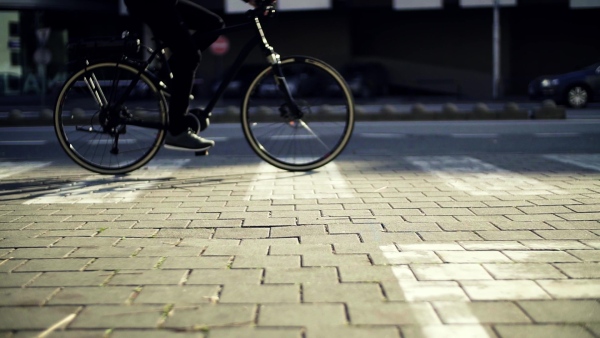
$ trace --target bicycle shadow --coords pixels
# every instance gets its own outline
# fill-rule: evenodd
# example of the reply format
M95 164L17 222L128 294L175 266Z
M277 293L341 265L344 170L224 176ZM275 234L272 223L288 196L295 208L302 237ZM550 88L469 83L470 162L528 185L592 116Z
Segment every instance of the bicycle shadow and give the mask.
M110 202L112 197L125 201L131 201L141 193L162 190L184 190L191 191L195 188L210 187L222 185L255 183L263 181L269 181L311 175L311 172L296 173L292 172L281 172L274 175L263 175L259 172L208 175L200 177L137 177L128 175L108 176L83 178L79 175L57 177L10 179L0 180L0 202L16 202L21 201L26 204L79 203L101 203L105 200ZM128 195L132 198L122 197Z

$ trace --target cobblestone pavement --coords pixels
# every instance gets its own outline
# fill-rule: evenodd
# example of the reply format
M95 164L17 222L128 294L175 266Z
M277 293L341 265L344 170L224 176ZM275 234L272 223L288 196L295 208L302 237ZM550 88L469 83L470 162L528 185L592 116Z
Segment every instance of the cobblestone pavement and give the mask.
M4 163L0 172L0 337L269 337L428 337L512 337L600 337L600 169L598 155L567 155L559 156L484 155L467 157L341 157L338 161L310 174L279 171L254 159L215 157L177 161L156 159L151 166L124 177L95 176L74 166L51 163Z

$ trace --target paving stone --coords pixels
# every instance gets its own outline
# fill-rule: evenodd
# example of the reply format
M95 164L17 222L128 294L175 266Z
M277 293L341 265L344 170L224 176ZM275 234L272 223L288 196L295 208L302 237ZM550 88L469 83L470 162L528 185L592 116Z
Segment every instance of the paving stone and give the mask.
M451 242L425 242L421 243L400 243L396 245L401 251L462 251L465 249L461 245Z
M115 245L119 240L119 238L105 237L68 237L60 240L53 245L55 247L68 247L72 248L81 247L109 247Z
M511 241L532 240L541 239L541 237L536 234L532 231L525 231L518 230L514 231L477 231L478 235L485 240L494 241L503 241L501 240Z
M461 284L471 300L475 301L498 300L540 299L547 299L551 297L539 286L535 282L527 280L513 280L509 281L461 281Z
M108 258L125 257L129 257L138 251L136 248L106 247L94 247L96 248L88 247L83 247L76 250L69 254L69 257L86 258L96 258L103 257Z
M496 338L491 328L479 325L427 325L425 326L402 326L402 333L404 338L426 338L433 337L456 338L470 337L473 338Z
M600 322L600 304L595 300L553 300L551 301L520 301L519 305L535 322L542 323L575 323Z
M253 256L255 255L262 256L266 256L269 252L269 245L212 245L207 247L202 253L203 256L228 256L249 255ZM295 248L299 245L294 245ZM287 245L284 247L288 247Z
M482 266L477 264L411 264L410 267L414 273L418 280L491 280L492 278Z
M36 307L29 306L25 307L0 307L0 330L33 330L37 329L42 330L46 330L46 329L70 315L78 312L79 308L75 306L68 306Z
M91 329L112 328L140 328L151 329L156 327L164 308L157 306L146 306L138 305L134 306L124 305L88 305L82 310L70 325L69 327L79 329L87 328Z
M590 298L600 298L600 281L595 279L579 279L575 280L541 280L537 283L553 297L562 299L569 298L579 299Z
M256 268L279 267L300 267L300 261L301 257L296 255L289 256L236 256L233 262L232 267L237 269L242 268Z
M202 252L202 248L198 247L167 247L154 246L150 247L145 247L141 249L141 251L136 250L134 254L137 257L199 257Z
M202 256L200 257L166 257L160 265L160 269L194 269L217 268L224 268L228 267L231 263L232 257L224 256Z
M545 263L513 263L511 264L483 264L484 268L496 279L542 279L564 279L568 278L553 266Z
M294 255L311 254L320 254L318 253L326 254L330 254L333 252L332 245L328 244L310 244L288 245L274 244L270 246L269 251L269 255Z
M565 252L559 251L507 251L503 253L512 260L516 262L527 263L544 263L567 262L580 262L577 258Z
M442 260L432 251L410 251L396 252L390 251L392 252L384 252L384 255L387 259L390 264L405 264L428 263L442 263Z
M38 272L61 271L78 271L82 269L88 265L93 259L81 258L63 258L61 259L38 259L30 260L25 263L14 270L16 272Z
M92 287L66 287L61 290L49 300L48 305L83 305L124 304L134 291L133 287L109 286L111 287L94 286Z
M5 258L21 259L52 258L62 258L67 256L74 248L19 248L14 250L4 257Z
M271 229L270 237L298 237L308 235L326 235L325 225L303 225L301 226L275 227Z
M337 266L357 266L357 268L361 266L371 266L371 263L367 255L363 254L322 254L308 253L302 255L302 267L314 267Z
M533 337L556 338L592 338L593 336L581 326L573 325L566 325L498 325L495 327L501 338L528 338Z
M319 327L309 327L306 331L306 337L315 338L343 337L348 338L376 337L379 338L400 338L400 331L395 326L370 326L366 327L348 326L321 326Z
M222 290L219 302L224 304L227 303L249 303L254 304L279 303L300 303L300 289L299 285L285 285L281 284L275 285L259 285L247 284L243 285L237 284L232 285L225 285Z
M585 263L557 263L553 265L560 270L566 275L571 278L584 278L582 279L600 278L600 263L594 262L589 262Z
M230 284L260 284L263 276L263 269L257 268L252 269L201 269L193 270L187 278L186 285L205 284L213 284L217 285Z
M123 237L146 238L153 237L158 233L159 229L120 229L110 228L100 232L96 237L119 237L119 238Z
M155 257L139 257L117 258L112 258L100 258L96 259L89 265L84 268L88 271L99 270L148 270L154 268L158 264L160 260Z
M204 334L200 331L201 332L179 332L171 330L165 329L146 330L142 329L114 329L110 331L110 338L161 338L166 336L180 338L203 338ZM84 334L87 332L93 333L97 330L81 330L73 332L80 333ZM106 332L100 332L95 335L90 337L102 337ZM74 337L81 337L75 335ZM69 336L64 338L70 338ZM87 336L80 336L85 337Z
M186 227L191 228L214 228L237 227L241 227L243 222L241 219L237 220L234 219L230 220L199 220L195 219Z
M59 237L54 238L50 237L45 238L18 238L20 239L12 238L8 238L4 240L0 241L0 248L16 248L14 249L21 248L46 248L51 246L60 241L62 239Z
M212 327L234 327L242 325L251 325L255 320L256 306L250 305L216 304L217 305L207 304L207 305L202 304L195 306L175 306L174 311L174 315L168 317L164 325L165 328L190 329L201 329L212 330Z
M123 270L118 272L109 280L108 285L131 285L135 286L144 285L176 285L182 281L185 276L187 276L188 270Z
M359 302L371 302L384 301L385 299L381 291L379 284L375 283L343 283L339 284L321 283L308 283L303 285L302 294L303 302L314 303L338 303L342 302L346 303Z
M527 250L527 247L521 243L516 241L459 241L458 243L464 250L475 251L494 251L517 250Z
M353 325L425 325L438 324L440 322L433 308L427 303L403 303L390 302L386 303L354 303L348 304L348 308L350 321Z
M443 241L454 242L456 241L481 240L481 237L476 232L464 231L454 231L452 232L419 232L419 236L425 241Z
M528 323L532 322L529 318L518 306L511 302L434 302L433 305L441 319L446 324L491 324L514 323Z
M0 288L4 288L23 287L41 274L33 272L31 273L0 273Z
M302 338L304 329L298 328L259 328L261 327L253 328L218 327L210 328L210 338L237 338L241 337L248 338Z
M578 241L572 240L536 240L532 241L520 241L523 245L530 249L537 250L557 250L580 249L589 249L591 248L582 243Z
M466 302L470 300L458 283L453 281L420 281L412 280L408 279L400 279L396 282L382 281L381 283L386 295L389 300L394 301L422 302L443 301L459 301Z
M589 231L583 230L550 230L546 231L542 230L536 230L535 232L540 236L545 239L554 240L579 240L592 239L596 239L599 237L593 233Z
M189 285L185 286L170 285L168 286L144 286L135 297L133 301L134 304L195 304L210 303L211 297L218 296L219 291L219 287L206 285L193 286Z
M502 230L516 231L514 230L554 230L554 228L548 224L550 222L542 222L526 221L522 222L512 221L496 221L492 223L499 229Z
M300 283L307 284L317 284L321 283L330 284L336 284L339 282L336 267L313 267L291 268L274 268L272 267L265 270L264 284L296 284Z
M444 262L449 263L483 263L506 262L511 262L508 258L500 252L496 251L437 251L436 253Z
M569 250L568 253L578 258L583 261L588 262L600 262L600 250Z
M46 301L59 289L53 288L36 288L32 289L20 288L0 288L0 306L40 306L46 303Z
M360 237L356 234L340 234L336 235L304 235L300 237L300 243L305 244L325 244L348 243L361 243Z
M265 326L328 326L345 325L347 321L344 306L341 304L266 304L260 306L258 322L258 327Z
M34 287L58 287L81 286L100 286L114 274L112 272L100 271L79 271L75 272L67 271L62 272L45 272L41 274L32 281L29 286Z

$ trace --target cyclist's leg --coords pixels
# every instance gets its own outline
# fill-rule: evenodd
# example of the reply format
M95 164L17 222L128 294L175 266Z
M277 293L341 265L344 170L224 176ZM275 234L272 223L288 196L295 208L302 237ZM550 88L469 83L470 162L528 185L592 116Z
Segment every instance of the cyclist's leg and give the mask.
M196 44L192 38L188 28L176 6L176 2L137 0L126 0L125 2L131 14L146 23L152 30L156 38L162 40L171 50L177 61L169 63L173 75L173 79L170 85L171 97L169 104L169 130L171 134L179 134L187 130L187 125L184 118L189 105L189 99L196 70L200 61L200 56Z
M177 6L184 20L189 28L195 31L195 32L192 36L201 52L205 50L216 40L217 36L210 38L202 37L204 33L214 31L223 28L225 24L222 18L215 13L189 0L179 0Z

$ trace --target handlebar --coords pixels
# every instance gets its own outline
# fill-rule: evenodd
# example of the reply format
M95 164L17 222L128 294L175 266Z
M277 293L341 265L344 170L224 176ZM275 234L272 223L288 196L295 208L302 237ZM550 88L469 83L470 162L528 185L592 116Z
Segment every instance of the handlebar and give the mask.
M247 11L247 16L252 18L259 17L272 17L275 15L276 11L274 4L275 4L277 0L256 0L256 8Z

